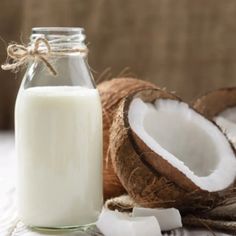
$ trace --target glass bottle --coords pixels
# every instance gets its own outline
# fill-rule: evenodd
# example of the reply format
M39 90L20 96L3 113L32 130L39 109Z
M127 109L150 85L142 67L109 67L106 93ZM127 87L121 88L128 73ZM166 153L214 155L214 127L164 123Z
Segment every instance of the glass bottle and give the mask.
M17 192L18 211L21 219L27 226L42 228L73 228L95 222L103 204L102 191L102 115L100 98L87 63L87 52L72 51L75 48L86 49L84 30L80 28L50 28L33 28L31 38L32 47L39 37L44 38L49 42L51 53L64 50L63 55L52 53L46 57L47 61L57 73L55 77L50 71L44 61L39 58L32 61L28 67L19 90L16 102L15 115L16 149L18 165ZM46 45L41 41L38 49L47 51Z

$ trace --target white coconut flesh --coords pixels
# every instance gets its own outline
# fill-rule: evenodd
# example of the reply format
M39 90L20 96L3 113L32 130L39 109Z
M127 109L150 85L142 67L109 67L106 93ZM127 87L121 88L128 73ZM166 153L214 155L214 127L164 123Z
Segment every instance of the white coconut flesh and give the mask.
M96 225L101 232L106 236L142 236L146 235L151 236L161 236L161 230L159 224L157 220L154 216L138 217L131 217L124 213L123 213L116 211L112 211L107 209L103 209L96 223Z
M234 108L229 108L225 110L219 114L214 119L215 122L220 126L232 143L236 146L236 107L232 107Z
M185 103L169 99L157 99L154 104L144 102L138 98L134 98L130 105L128 113L128 119L131 128L137 135L151 150L159 155L171 165L182 173L201 189L206 190L210 192L223 190L232 184L236 175L236 159L233 151L225 135L211 122L192 109Z
M162 231L167 231L182 227L182 222L180 213L177 209L173 208L165 208L167 209L161 208L150 208L134 207L132 212L132 216L135 217L145 217L154 216L157 220L159 224Z

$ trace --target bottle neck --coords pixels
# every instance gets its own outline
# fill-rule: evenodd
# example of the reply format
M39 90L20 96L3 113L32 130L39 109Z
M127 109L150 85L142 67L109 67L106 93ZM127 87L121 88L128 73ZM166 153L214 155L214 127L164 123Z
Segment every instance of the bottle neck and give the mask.
M31 38L30 49L38 60L32 60L32 62L29 66L25 76L24 88L40 86L80 86L90 88L95 88L93 78L87 63L87 48L84 42L85 36L83 33L83 29L79 28L33 28Z
M68 27L70 28L64 27L47 27L45 28L34 28L32 29L32 33L30 38L31 40L30 44L33 45L38 38L44 38L48 43L52 51L60 51L60 49L64 49L66 53L66 49L68 49L68 51L74 51L69 49L78 48L82 49L86 51L87 48L84 41L86 37L84 33L84 29L80 28L74 28ZM41 48L45 47L45 45L41 44L43 45L40 45Z

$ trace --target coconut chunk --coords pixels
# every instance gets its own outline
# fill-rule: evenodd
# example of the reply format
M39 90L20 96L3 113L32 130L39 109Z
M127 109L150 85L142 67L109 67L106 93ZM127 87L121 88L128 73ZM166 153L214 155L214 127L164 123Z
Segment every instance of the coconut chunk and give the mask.
M133 209L132 216L136 217L153 216L156 218L159 223L160 227L162 231L166 231L182 227L182 226L181 216L178 210L174 208L167 208L169 209L159 208L154 209L152 208L148 208L134 207Z
M128 117L129 123L131 128L136 134L151 150L168 163L168 168L160 170L161 172L168 171L170 176L177 170L185 176L201 189L211 192L223 190L231 185L234 181L236 174L236 159L233 151L226 137L212 122L208 120L191 108L185 103L180 101L169 99L158 99L153 103L147 103L138 98L134 98L129 106Z
M102 211L96 224L99 230L106 236L142 236L146 235L151 236L162 236L161 231L158 222L154 216L142 217L131 217L126 214L118 212L119 211L112 211L104 208Z

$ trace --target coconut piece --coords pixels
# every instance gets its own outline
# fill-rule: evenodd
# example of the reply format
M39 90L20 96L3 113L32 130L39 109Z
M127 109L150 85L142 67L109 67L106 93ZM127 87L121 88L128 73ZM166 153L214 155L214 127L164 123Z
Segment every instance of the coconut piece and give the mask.
M160 227L156 218L152 216L146 217L131 217L126 214L118 212L119 211L111 211L107 209L104 208L102 211L96 224L99 230L106 236L142 236L146 235L151 236L162 236L161 232Z
M236 106L236 87L231 87L233 88L223 88L213 91L210 92L197 99L193 104L194 109L201 113L209 119L212 119L220 113L224 111L225 109Z
M197 99L194 103L194 108L210 119L214 120L221 128L225 133L231 142L236 146L236 88L234 87L232 88L224 88L210 92L203 96Z
M104 189L104 200L117 196L119 196L126 192L124 188L121 184L120 181L114 172L112 164L110 157L109 148L109 138L110 132L109 132L113 119L115 113L119 103L123 98L132 93L139 90L149 88L157 88L157 86L149 82L137 79L131 78L118 78L100 83L97 88L98 88L101 98L102 105L103 111L103 146L104 160L103 164L104 168L103 167Z
M236 121L234 121L230 118L233 116L236 116L236 107L234 108L229 108L225 110L225 111L221 113L217 116L213 118L217 125L219 125L223 131L227 136L234 146L235 148L236 146Z
M178 210L174 208L170 208L166 209L162 208L156 208L154 209L150 208L146 208L134 207L133 209L132 216L135 217L154 216L157 220L159 223L161 230L162 231L166 231L182 227L181 216Z
M233 184L235 177L236 161L233 149L225 136L215 124L205 118L175 96L165 91L151 89L153 90L143 90L123 100L118 109L111 130L111 154L115 170L119 178L131 197L141 206L154 208L157 207L175 207L179 209L200 208L211 207L216 204L219 196L218 192L226 189Z

